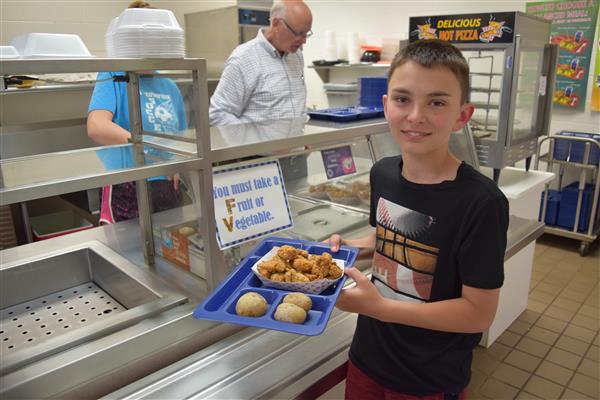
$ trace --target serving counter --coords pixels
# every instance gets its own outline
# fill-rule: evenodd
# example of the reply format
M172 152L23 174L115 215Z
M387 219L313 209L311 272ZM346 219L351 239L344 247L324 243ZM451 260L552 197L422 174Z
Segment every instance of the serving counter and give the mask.
M11 353L3 351L0 369L0 394L2 398L92 397L127 398L131 397L164 398L292 398L315 397L343 379L347 352L357 316L335 310L323 335L309 337L197 320L192 317L192 310L226 274L236 258L228 264L221 253L205 258L204 276L188 272L158 256L148 263L149 248L156 229L195 220L203 237L215 235L215 224L208 206L199 209L194 202L212 197L208 177L199 177L198 170L276 159L281 161L292 217L298 219L310 211L337 213L355 222L345 226L344 237L360 237L371 229L368 225L368 207L364 204L344 204L306 196L307 187L328 181L320 160L319 150L351 145L358 176L365 178L370 166L386 152L395 152L387 143L388 127L384 119L342 124L293 120L271 121L259 124L210 129L209 136L200 141L209 146L201 155L197 132L189 131L176 140L164 135L148 135L138 132L142 140L130 146L139 154L139 146L151 146L155 152L165 151L168 156L154 164L111 170L101 162L100 152L114 147L93 148L53 155L41 155L1 161L3 204L70 192L74 190L180 172L194 203L148 216L146 222L130 220L1 251L2 320L8 320L11 307L26 307L27 300L54 301L65 314L71 313L68 301L79 302L78 298L42 300L35 295L43 285L46 297L81 284L94 283L123 306L123 310L103 308L93 323L82 326L83 315L69 327L55 325ZM542 224L511 216L506 259L510 261L542 233ZM317 241L317 233L308 228L301 232L299 223L296 228L278 234ZM37 330L42 322L22 309L23 319ZM304 159L303 168L295 170L287 160L294 157ZM50 169L39 169L49 157L61 161ZM86 171L71 171L75 161L86 164ZM12 321L15 329L9 336L22 335L19 321ZM36 165L40 173L28 175L21 172ZM367 260L357 266L368 275L370 266ZM238 246L237 259L252 245ZM105 68L123 66L112 61ZM50 312L50 319L63 318ZM97 65L91 62L82 64L91 68ZM8 337L3 325L1 334Z
M356 319L356 315L335 311L324 333L315 337L299 336L285 333L196 320L191 315L195 304L205 297L207 292L204 281L158 258L155 267L145 266L140 244L140 237L133 220L8 250L2 253L3 267L85 243L97 241L116 251L138 267L138 272L158 280L187 299L185 303L137 322L133 325L49 356L2 375L2 398L76 397L139 398L298 398L307 393L323 393L346 376L343 370ZM512 217L510 223L506 260L510 258L542 233L544 227L539 223ZM167 219L187 217L166 212L161 217ZM359 230L349 236L361 236L366 232ZM368 265L362 265L363 272L369 273Z

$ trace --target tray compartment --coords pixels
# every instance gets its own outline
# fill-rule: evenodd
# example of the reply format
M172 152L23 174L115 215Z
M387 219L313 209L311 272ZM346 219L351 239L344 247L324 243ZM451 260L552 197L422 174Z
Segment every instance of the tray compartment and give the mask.
M283 298L288 293L281 293L277 303L271 307L270 311L266 314L271 321L271 323L279 324L283 324L284 326L291 325L309 327L317 327L327 322L326 319L329 315L328 313L332 308L335 303L336 302L322 296L307 295L312 299L312 306L307 314L307 318L303 324L295 324L288 322L284 322L275 320L274 316L277 306L283 302Z
M232 300L228 304L226 307L226 312L237 317L246 318L256 319L260 318L264 318L274 312L276 306L280 303L282 299L282 295L274 290L268 289L246 288L235 293L231 296ZM236 305L240 297L249 292L253 292L261 295L267 301L268 305L266 313L260 317L251 317L241 316L237 315L236 310Z
M253 256L251 257L247 257L240 265L221 285L218 291L213 292L214 296L209 297L204 303L203 308L210 312L218 311L236 289L238 289L248 278L247 274L239 273L240 269L244 268L247 264L252 265L261 258ZM262 287L262 283L261 285L255 287Z

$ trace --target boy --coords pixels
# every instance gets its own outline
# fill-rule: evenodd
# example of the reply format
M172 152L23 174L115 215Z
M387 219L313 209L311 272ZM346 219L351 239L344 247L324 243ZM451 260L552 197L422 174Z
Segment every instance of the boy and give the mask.
M360 314L350 351L346 388L346 399L463 399L470 376L472 350L493 321L503 280L503 263L508 223L508 202L495 184L468 165L459 161L449 152L448 144L451 133L460 129L469 121L474 109L469 102L469 66L459 50L447 42L428 40L413 42L399 53L390 66L387 95L383 96L385 114L392 135L402 148L402 156L384 158L373 166L370 174L371 188L370 224L376 227L375 233L361 239L345 240L334 234L328 241L335 253L341 244L374 250L371 281L353 267L345 272L357 283L355 287L343 290L336 305L339 309Z

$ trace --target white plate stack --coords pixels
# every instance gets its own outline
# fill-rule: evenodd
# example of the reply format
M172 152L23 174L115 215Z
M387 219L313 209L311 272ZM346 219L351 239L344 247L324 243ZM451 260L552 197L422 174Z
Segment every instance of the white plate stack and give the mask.
M27 33L16 37L12 39L11 44L15 49L19 56L25 58L84 58L93 57L82 40L78 35L72 34L40 33Z
M120 58L185 58L184 33L171 11L162 9L150 9L134 8L124 10L118 18L110 23L105 38L108 56Z
M105 36L105 45L107 57L111 58L115 58L114 39L115 28L118 22L119 17L114 17L110 22L107 30Z
M0 46L0 59L15 59L19 58L19 54L15 47L13 46Z

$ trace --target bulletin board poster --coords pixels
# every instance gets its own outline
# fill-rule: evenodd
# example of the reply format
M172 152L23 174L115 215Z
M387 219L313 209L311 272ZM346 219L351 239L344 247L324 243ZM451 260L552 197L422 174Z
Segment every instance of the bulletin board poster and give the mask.
M356 173L356 166L354 162L350 146L343 146L343 147L325 150L321 151L324 166L328 180L330 179L346 175Z
M600 36L596 44L596 54L594 74L592 86L592 93L591 108L593 111L600 112ZM600 31L600 16L596 25L597 31Z
M552 22L550 42L559 46L559 53L556 74L556 83L553 96L553 102L557 107L575 110L584 110L585 102L595 32L596 20L598 13L598 0L559 0L557 1L533 2L527 2L527 13L543 18Z
M217 234L217 239L220 249L224 249L283 230L294 227L279 164L276 160L262 163L242 166L213 172L213 193Z

